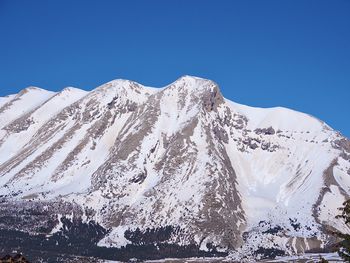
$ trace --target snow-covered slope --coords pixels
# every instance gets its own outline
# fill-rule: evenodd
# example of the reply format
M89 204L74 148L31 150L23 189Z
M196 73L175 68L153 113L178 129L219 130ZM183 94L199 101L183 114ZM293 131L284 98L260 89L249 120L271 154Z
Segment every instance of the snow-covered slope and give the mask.
M335 216L343 201L349 197L350 188L350 141L324 123L308 115L283 108L262 109L245 106L224 99L217 85L211 81L186 75L163 89L148 88L132 81L122 80L112 81L89 92L71 88L55 93L35 88L29 88L19 93L0 99L0 193L5 203L18 202L25 206L27 202L51 204L74 204L74 213L85 221L94 220L109 231L99 242L100 246L119 247L133 242L124 231L171 228L171 235L161 242L182 245L194 244L202 250L230 251L233 257L253 256L265 249L284 251L289 254L327 247L330 239L327 233L327 229L349 230ZM62 207L54 212L58 217L71 215L73 211Z

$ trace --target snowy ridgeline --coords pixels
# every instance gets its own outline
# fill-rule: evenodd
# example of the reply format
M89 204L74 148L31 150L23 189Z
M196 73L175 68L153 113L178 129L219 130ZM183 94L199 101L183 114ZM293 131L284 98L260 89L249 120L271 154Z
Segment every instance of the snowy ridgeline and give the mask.
M194 77L186 76L163 88L155 89L127 80L114 80L88 92L69 87L57 93L33 87L27 88L18 94L0 98L0 193L4 207L21 207L29 218L43 207L46 219L44 229L51 235L58 235L66 222L81 222L83 228L91 223L103 232L94 245L104 248L119 249L125 246L167 245L169 250L172 246L186 247L186 253L225 253L238 260L248 256L254 258L273 257L313 251L329 251L336 240L328 234L330 230L350 231L341 220L334 218L343 201L349 198L350 180L350 141L323 122L309 115L280 107L266 109L249 107L225 100L215 82ZM1 228L11 228L10 224L27 233L31 227L25 221L27 217L9 218L0 215Z

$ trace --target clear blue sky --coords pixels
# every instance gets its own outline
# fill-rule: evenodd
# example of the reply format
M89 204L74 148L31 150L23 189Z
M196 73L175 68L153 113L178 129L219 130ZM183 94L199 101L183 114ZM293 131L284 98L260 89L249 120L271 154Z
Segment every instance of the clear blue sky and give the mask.
M214 0L128 0L101 1L56 0L34 1L0 0L0 96L17 92L30 84L50 90L59 90L67 86L73 86L88 90L113 79L120 78L131 79L146 85L160 87L170 83L182 75L193 75L211 79L220 84L223 96L240 103L262 107L283 106L309 113L325 121L350 138L350 0L254 0Z

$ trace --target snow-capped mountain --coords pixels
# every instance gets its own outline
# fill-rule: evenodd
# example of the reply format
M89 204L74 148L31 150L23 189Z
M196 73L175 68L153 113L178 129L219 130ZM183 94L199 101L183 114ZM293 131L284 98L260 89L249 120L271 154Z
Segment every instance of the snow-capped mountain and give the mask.
M350 197L350 141L321 121L309 115L284 108L253 108L225 100L216 83L205 79L186 76L161 89L149 88L128 80L114 80L88 92L74 88L67 88L57 93L33 87L28 88L15 95L0 98L0 188L1 202L0 229L17 233L41 234L52 237L69 230L68 224L93 225L98 227L93 242L96 247L120 248L128 244L136 246L155 245L158 251L170 244L191 252L185 255L220 253L236 258L280 255L327 249L335 240L329 234L328 230L348 231L346 225L335 217L344 200Z

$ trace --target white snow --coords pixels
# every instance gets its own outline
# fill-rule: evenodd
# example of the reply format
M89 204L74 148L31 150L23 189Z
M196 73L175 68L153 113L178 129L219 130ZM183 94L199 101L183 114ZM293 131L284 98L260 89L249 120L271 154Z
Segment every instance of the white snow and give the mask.
M267 108L262 108L252 107L236 103L229 100L225 100L231 108L231 109L247 117L249 121L248 124L248 128L253 130L257 128L267 128L271 126L276 130L299 132L320 132L323 128L324 123L313 117L307 114L299 112L289 109L281 107Z
M341 194L338 187L334 185L330 185L330 192L327 192L324 197L321 204L322 210L321 208L320 215L320 220L324 222L325 224L330 225L338 230L342 231L343 232L350 233L350 229L346 225L342 219L336 219L335 217L341 213L342 212L338 209L344 205L342 205L345 200L344 196Z
M197 219L202 207L207 185L221 176L225 165L218 152L226 151L237 178L237 189L246 221L235 222L246 231L259 231L259 221L268 221L285 229L290 238L266 236L256 241L252 246L258 246L260 242L275 242L284 248L290 240L295 248L297 237L309 238L314 234L321 239L319 227L313 216L313 207L324 184L324 172L334 160L339 159L333 170L335 180L340 186L331 185L330 192L326 193L321 204L320 219L327 225L333 225L340 229L346 228L333 217L344 200L343 191L350 193L349 160L339 157L340 151L333 148L331 141L340 137L324 123L309 115L280 107L266 109L249 107L226 100L217 111L206 112L203 108L203 94L214 91L215 83L195 77L185 76L161 89L147 87L127 80L113 80L89 92L69 87L58 94L36 88L30 88L19 94L0 99L0 107L7 105L0 114L0 128L22 117L32 122L26 129L19 132L0 129L0 194L23 191L17 198L38 194L39 198L59 198L93 208L96 212L95 219L102 224L107 222L102 207L107 207L107 214L125 208L125 214L132 214L135 218L124 218L121 225L113 227L112 232L100 242L100 246L123 246L129 243L124 237L125 230L131 227L144 227L178 225L185 228ZM149 131L131 151L125 160L116 158L121 141L140 131L149 111L155 115ZM247 126L241 129L219 123L218 118L224 119L226 109L234 116L248 119ZM213 129L214 125L219 125L227 134L228 142L216 140L209 144L208 138L216 138ZM105 176L109 179L103 188L92 191L91 184L94 175ZM51 121L54 133L41 142L38 130ZM58 120L59 114L67 107L75 105L75 112L62 120ZM172 160L166 158L175 141L179 156L174 155ZM139 173L148 173L143 182L137 183L130 182ZM256 134L255 129L274 128L274 134ZM258 143L254 150L243 143L246 138ZM169 175L161 162L165 160L174 166ZM291 218L302 226L299 231L289 226ZM224 196L217 188L212 191L218 200L223 200ZM101 170L107 162L112 167L101 175ZM92 134L91 129L96 126L102 128L98 134ZM114 116L108 120L104 123L100 123L105 116ZM48 151L54 144L59 144L52 153ZM83 121L83 116L92 116L88 121ZM270 145L269 149L263 149L262 143ZM73 156L69 163L65 163L67 156ZM194 133L189 137L182 136L186 132ZM69 130L75 130L71 135L67 136ZM174 162L178 156L181 163ZM195 234L194 238L200 240L200 236ZM133 105L133 109L129 111L128 106ZM46 152L48 159L42 156ZM160 104L147 105L151 102Z
M35 111L30 114L29 118L32 122L28 129L18 133L11 133L4 131L5 130L0 131L0 139L2 138L4 141L0 148L0 163L4 162L8 160L19 152L32 138L40 127L41 127L58 113L66 107L70 105L78 100L88 93L85 91L74 88L66 88L61 92L53 96L38 107ZM35 102L36 97L32 98Z
M55 92L48 91L37 88L31 87L24 90L18 94L14 97L9 97L13 100L9 100L7 103L12 104L2 112L0 112L0 128L4 127L4 125L8 124L12 121L18 118L24 114L34 109L39 106L45 101L51 97L55 95Z
M125 226L119 226L121 227L113 228L113 229L108 235L101 240L100 240L98 244L99 246L108 247L121 247L131 243L131 242L127 240L124 236L124 232L130 228L131 227Z

